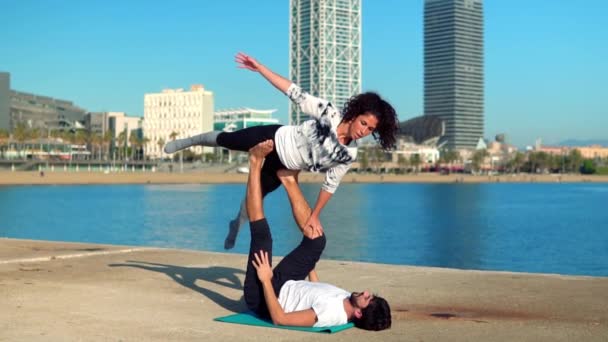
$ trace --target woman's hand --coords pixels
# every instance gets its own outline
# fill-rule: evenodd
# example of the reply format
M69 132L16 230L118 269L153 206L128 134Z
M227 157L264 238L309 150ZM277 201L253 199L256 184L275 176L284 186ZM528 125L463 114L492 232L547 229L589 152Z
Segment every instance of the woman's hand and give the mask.
M262 250L258 253L254 253L255 260L252 260L253 266L255 267L259 280L263 283L271 280L273 275L268 256L268 253Z
M247 55L241 52L240 52L235 56L235 60L237 63L239 68L242 68L250 70L255 72L259 72L259 67L260 65L254 58Z
M323 228L318 217L318 216L314 215L314 214L310 216L305 225L304 228L305 231L312 230L312 235L316 237L323 235Z

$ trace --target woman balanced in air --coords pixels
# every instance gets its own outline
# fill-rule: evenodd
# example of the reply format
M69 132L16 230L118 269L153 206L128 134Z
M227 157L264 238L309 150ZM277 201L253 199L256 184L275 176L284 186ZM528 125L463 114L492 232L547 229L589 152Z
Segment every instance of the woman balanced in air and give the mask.
M352 97L345 103L341 112L326 100L315 97L307 93L294 83L275 73L251 57L239 52L236 57L236 61L240 67L259 73L300 107L303 113L310 115L311 119L296 125L272 125L251 127L232 132L211 131L194 136L169 142L164 149L165 153L172 153L195 145L210 146L220 146L228 149L246 152L260 142L270 139L274 142L275 149L267 156L262 171L262 192L264 197L282 185L275 172L280 169L305 170L313 172L324 172L326 175L314 208L306 226L320 233L323 229L319 220L319 215L336 190L342 178L356 159L357 151L356 141L372 134L384 149L394 148L398 126L398 119L393 107L376 93L370 92L362 93ZM246 207L243 200L237 217L230 221L228 234L225 243L225 249L233 248L240 225L248 221Z

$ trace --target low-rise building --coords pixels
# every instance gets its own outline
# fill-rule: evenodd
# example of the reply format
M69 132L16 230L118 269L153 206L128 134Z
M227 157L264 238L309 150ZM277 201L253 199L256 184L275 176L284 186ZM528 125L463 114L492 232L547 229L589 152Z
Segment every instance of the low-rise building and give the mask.
M217 110L214 115L214 130L219 131L233 131L254 126L279 124L279 120L275 118L272 118L272 115L277 109L261 110L249 108L238 108L236 109Z
M154 158L167 157L162 146L174 138L179 139L213 130L214 114L214 96L212 92L207 90L201 85L194 85L187 91L180 89L165 89L158 93L144 94L144 116L143 133L149 140L145 148L147 156ZM196 146L189 149L196 153L211 153L214 149L207 147Z

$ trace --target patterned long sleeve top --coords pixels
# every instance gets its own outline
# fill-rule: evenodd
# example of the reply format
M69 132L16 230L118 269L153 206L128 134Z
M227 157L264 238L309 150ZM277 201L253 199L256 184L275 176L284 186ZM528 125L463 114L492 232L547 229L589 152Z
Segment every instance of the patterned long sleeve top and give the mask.
M357 148L354 142L349 146L342 145L338 139L337 128L342 119L341 113L330 103L326 100L315 97L305 92L295 84L291 84L286 93L289 98L300 106L301 110L313 118L295 126L284 126L278 129L275 135L275 146L279 157L285 166L290 169L297 170L303 169L314 172L325 172L326 176L322 189L330 193L334 193L343 177L347 172L356 158Z

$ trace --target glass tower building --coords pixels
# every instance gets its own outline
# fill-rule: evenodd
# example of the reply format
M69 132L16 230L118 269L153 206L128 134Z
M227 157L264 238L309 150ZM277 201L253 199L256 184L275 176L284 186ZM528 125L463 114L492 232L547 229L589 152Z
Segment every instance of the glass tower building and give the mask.
M474 148L484 133L484 82L483 59L483 0L425 0L424 9L424 109L425 115L437 115L446 123L446 147L453 149Z
M303 90L307 91L313 95L330 101L336 108L341 108L350 97L361 92L361 0L290 0L290 79L301 86ZM308 119L308 115L302 114L297 106L290 104L290 124L296 124Z

